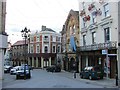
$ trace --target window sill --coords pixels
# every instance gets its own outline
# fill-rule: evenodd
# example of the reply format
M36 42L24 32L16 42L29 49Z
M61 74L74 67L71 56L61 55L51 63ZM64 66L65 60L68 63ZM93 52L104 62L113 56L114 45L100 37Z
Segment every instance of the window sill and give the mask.
M103 21L111 17L111 15L110 15L106 17L105 17L102 19L100 20Z

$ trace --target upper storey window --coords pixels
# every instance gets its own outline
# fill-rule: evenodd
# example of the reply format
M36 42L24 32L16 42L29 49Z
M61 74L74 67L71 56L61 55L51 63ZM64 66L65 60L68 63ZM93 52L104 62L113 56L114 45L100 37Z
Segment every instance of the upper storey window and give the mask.
M76 30L75 25L73 27L73 34L75 34Z
M41 41L40 40L39 36L37 36L37 42Z
M56 36L52 36L53 42L56 42Z
M48 36L44 36L44 40L47 41L48 40Z
M104 8L104 15L105 17L110 16L109 9L109 4L108 3L103 6Z
M44 52L47 53L48 53L48 47L46 45L44 48Z
M108 28L104 28L104 30L105 42L111 41L110 40L110 27L106 27Z

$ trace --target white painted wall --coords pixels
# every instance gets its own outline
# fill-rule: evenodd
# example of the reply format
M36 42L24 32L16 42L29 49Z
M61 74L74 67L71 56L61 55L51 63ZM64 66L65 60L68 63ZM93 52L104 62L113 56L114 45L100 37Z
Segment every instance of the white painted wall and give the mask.
M103 28L106 27L110 26L109 27L111 28L110 37L110 41L118 41L118 7L117 2L109 2L110 17L111 18L107 18L105 19L103 11L103 6L104 4L101 5L100 3L95 3L96 8L99 9L99 7L102 11L102 15L101 16L97 16L96 19L98 27L97 29L96 29L92 31L96 31L96 41L97 45L98 43L102 43L106 42L104 40L104 32ZM92 43L92 34L90 30L88 29L89 27L90 24L91 26L91 21L87 21L86 23L87 27L87 31L86 33L82 33L80 36L80 43L81 41L80 45L83 46L83 35L86 34L86 45L91 45ZM88 5L92 2L85 2L85 7L86 15L91 15L89 14L92 12L88 11ZM112 23L109 24L102 27L101 25L106 22L109 21L110 23L109 19L112 19ZM80 31L83 29L81 29L83 26L83 24L81 16L80 17ZM82 9L82 4L83 3L79 2L79 11L83 10ZM106 20L103 20L104 19Z

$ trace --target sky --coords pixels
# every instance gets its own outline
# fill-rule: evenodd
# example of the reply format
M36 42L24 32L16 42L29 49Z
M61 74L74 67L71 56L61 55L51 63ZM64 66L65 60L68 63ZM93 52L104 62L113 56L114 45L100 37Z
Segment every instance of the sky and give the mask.
M14 43L18 40L22 40L21 32L20 31L26 27L31 30L32 33L41 30L41 26L44 25L48 28L50 28L57 32L60 32L62 30L62 26L63 26L66 20L70 10L72 9L76 11L79 11L79 5L78 0L7 0L6 13L6 32L7 32L9 36L8 37L8 42L9 40L12 44Z

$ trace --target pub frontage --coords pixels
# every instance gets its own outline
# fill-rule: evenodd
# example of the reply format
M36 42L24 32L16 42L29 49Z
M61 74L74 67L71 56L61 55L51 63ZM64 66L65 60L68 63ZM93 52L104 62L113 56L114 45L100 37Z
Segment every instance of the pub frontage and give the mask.
M77 56L81 58L79 58L81 71L85 66L96 66L98 65L102 67L102 69L104 69L105 76L106 78L106 73L108 73L108 77L111 78L115 78L115 76L117 72L117 42L109 42L105 43L101 43L92 45L89 45L77 47L77 54L80 56ZM102 52L103 50L108 52L107 54L103 54ZM108 71L106 71L106 69L108 66ZM107 57L108 55L108 59Z

